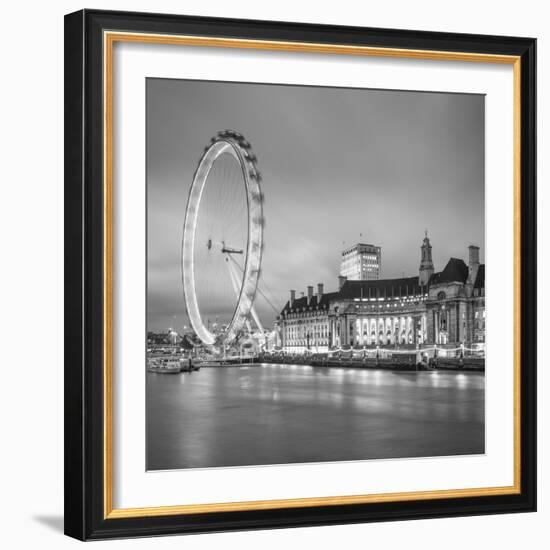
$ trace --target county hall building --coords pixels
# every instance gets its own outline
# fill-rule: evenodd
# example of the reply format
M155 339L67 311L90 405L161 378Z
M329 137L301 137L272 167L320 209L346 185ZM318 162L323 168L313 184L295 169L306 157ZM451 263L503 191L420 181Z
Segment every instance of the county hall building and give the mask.
M427 233L421 247L421 259L418 275L394 279L349 279L341 274L338 292L324 293L323 284L317 284L317 293L312 286L307 287L307 293L297 298L294 290L290 290L290 298L279 315L277 323L281 346L285 352L296 353L312 352L319 353L338 348L407 345L444 345L455 346L485 343L485 265L479 263L479 246L469 245L468 264L457 258L450 258L443 270L435 273L432 258L432 248ZM373 247L367 253L361 244L356 246L358 261L365 261L365 253L372 257L367 260L379 264L381 252ZM350 252L348 248L342 256L348 270L354 269L349 265Z

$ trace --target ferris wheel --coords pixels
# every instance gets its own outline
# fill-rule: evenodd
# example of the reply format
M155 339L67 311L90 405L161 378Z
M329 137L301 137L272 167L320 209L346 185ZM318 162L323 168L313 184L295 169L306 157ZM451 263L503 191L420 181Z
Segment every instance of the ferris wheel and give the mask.
M190 322L196 334L204 344L227 345L234 341L250 324L250 316L262 330L260 321L254 309L254 301L259 281L263 244L263 198L260 185L261 177L250 145L241 134L231 130L226 130L218 133L206 148L197 166L189 194L185 215L182 246L182 278L185 301ZM211 315L214 309L226 315L222 322L212 322Z

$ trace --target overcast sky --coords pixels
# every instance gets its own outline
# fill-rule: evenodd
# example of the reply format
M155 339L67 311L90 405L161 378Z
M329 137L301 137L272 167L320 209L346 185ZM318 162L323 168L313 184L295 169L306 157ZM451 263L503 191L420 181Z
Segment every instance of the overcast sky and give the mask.
M304 292L307 286L323 282L326 292L336 290L342 248L360 241L382 246L382 278L417 275L424 229L428 229L436 271L442 269L450 256L467 259L468 244L479 244L482 262L484 257L484 96L475 95L250 84L156 79L147 79L148 330L161 330L188 325L182 291L180 260L183 219L193 173L207 143L220 130L228 128L241 132L251 144L263 177L265 228L261 286L281 310L291 288ZM229 316L226 305L219 305L214 296L201 304L209 318ZM271 327L275 313L260 296L255 303L263 323Z

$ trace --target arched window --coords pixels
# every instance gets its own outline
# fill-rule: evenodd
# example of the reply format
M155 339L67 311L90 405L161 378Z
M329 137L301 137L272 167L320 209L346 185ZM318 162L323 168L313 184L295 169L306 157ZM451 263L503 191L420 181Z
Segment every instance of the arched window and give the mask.
M446 293L444 291L440 291L437 295L437 299L440 300L445 300L446 298Z

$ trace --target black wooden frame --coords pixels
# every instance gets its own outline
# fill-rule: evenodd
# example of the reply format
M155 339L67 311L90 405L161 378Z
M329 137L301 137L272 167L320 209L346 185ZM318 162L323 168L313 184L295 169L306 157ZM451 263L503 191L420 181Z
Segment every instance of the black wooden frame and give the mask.
M375 521L534 511L536 507L536 325L536 130L535 119L536 97L536 40L523 38L348 27L151 14L84 10L65 16L65 533L81 540L172 534L321 525ZM103 506L103 258L103 81L102 34L103 30L192 35L431 50L515 55L521 57L521 380L521 493L513 495L438 499L372 504L358 504L152 517L104 519Z

